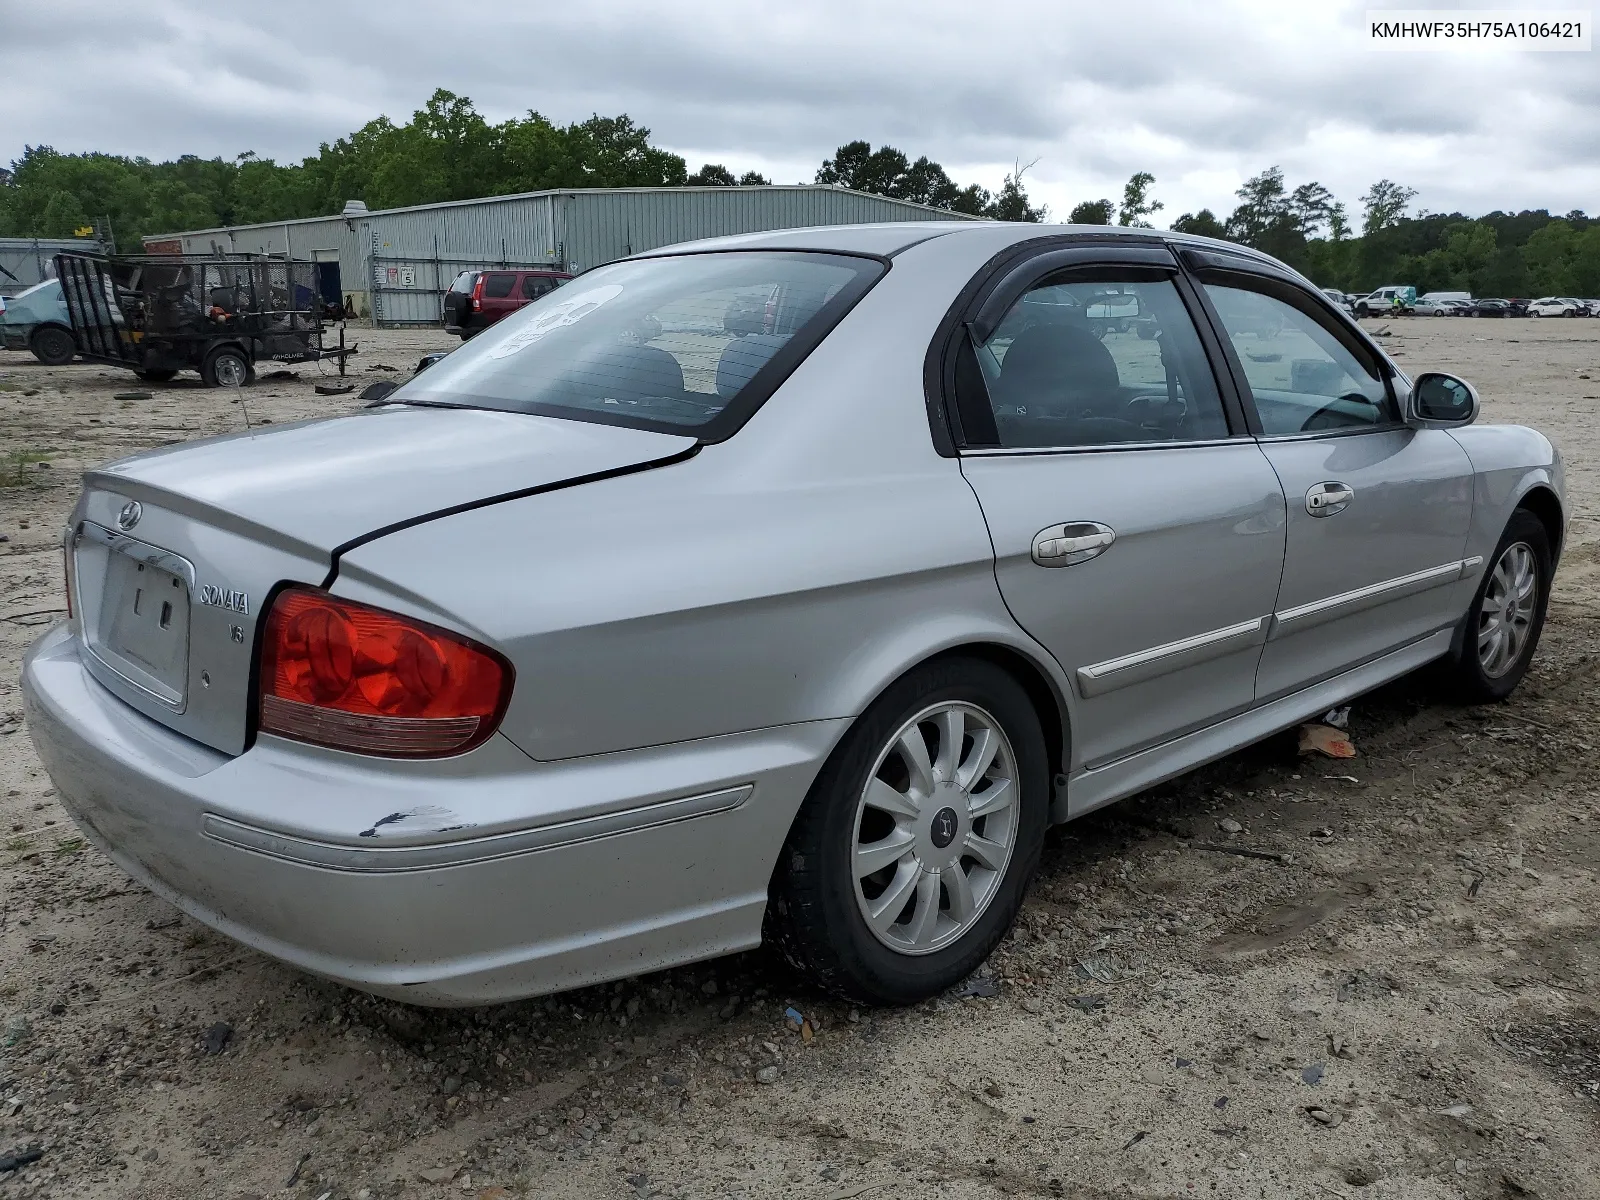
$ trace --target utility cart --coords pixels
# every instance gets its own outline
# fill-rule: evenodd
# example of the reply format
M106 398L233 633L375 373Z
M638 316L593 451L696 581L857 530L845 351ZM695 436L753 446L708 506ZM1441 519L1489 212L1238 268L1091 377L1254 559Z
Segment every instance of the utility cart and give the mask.
M316 287L316 263L268 257L115 256L59 254L55 262L79 355L88 360L130 368L142 379L158 383L171 379L181 370L196 370L208 386L241 386L253 381L256 362L295 363L335 358L340 364L356 347L345 347L342 327L338 347L323 347L325 309Z

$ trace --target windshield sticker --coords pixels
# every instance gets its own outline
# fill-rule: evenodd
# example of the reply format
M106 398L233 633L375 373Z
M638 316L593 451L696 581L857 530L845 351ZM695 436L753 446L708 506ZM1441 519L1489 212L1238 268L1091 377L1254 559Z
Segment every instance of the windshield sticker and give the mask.
M572 325L622 293L623 289L621 285L607 285L566 297L561 302L541 310L536 318L488 352L490 357L501 358L510 356L539 341L557 329Z

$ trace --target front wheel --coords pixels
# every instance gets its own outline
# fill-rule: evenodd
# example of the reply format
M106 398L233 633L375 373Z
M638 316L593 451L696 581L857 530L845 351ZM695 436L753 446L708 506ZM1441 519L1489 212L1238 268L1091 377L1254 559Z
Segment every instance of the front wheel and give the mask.
M1458 654L1447 663L1446 672L1450 695L1464 703L1482 703L1502 700L1511 694L1527 672L1539 640L1547 609L1553 561L1549 538L1543 523L1525 508L1515 511L1490 560L1468 613Z
M903 1005L918 1002L955 985L981 964L1012 924L1037 863L1048 813L1050 771L1040 721L1025 690L1003 669L978 659L948 659L918 668L898 681L862 715L830 757L811 789L779 858L768 907L767 933L792 965L824 987L855 1003Z
M44 326L35 331L30 340L30 348L37 359L42 363L53 366L67 365L73 361L76 353L76 344L70 332L58 326Z

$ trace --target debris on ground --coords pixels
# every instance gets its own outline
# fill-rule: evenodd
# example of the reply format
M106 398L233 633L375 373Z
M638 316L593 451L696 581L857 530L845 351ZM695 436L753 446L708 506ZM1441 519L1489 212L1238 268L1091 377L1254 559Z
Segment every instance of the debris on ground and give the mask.
M957 998L992 998L998 996L1000 991L998 983L991 977L978 977L971 980L957 992Z
M1348 729L1351 707L1347 705L1328 710L1321 719L1321 723L1340 730Z
M1241 834L1244 828L1242 824L1233 818L1225 818L1217 822L1217 826L1220 831L1231 836Z
M1299 726L1299 751L1301 755L1319 754L1338 759L1349 759L1357 756L1357 752L1347 733L1330 725L1321 723L1309 723Z
M202 1046L206 1054L211 1055L221 1054L225 1049L233 1036L234 1030L230 1025L224 1022L217 1022L207 1029L202 1038Z
M36 1162L42 1159L44 1152L42 1148L36 1147L17 1151L4 1155L0 1155L0 1175Z
M1320 1063L1315 1063L1304 1067L1300 1073L1301 1080L1309 1086L1315 1086L1322 1080L1325 1070L1324 1065Z
M112 399L119 401L126 401L130 402L137 401L148 400L153 398L153 393L143 390L125 391L124 392L114 393Z
M333 396L347 394L355 390L355 386L352 382L342 384L319 384L314 386L314 392L321 396Z

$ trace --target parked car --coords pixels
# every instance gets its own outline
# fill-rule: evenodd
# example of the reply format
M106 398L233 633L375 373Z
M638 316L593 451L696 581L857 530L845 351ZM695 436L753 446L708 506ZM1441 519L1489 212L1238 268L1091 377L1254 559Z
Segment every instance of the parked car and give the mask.
M1459 291L1436 291L1423 294L1419 299L1423 301L1435 300L1453 300L1468 304L1473 303L1473 297L1469 292Z
M1512 317L1527 317L1529 313L1529 301L1518 298L1507 299L1508 315Z
M1493 298L1484 298L1476 301L1471 314L1477 317L1487 317L1502 318L1514 315L1511 303L1505 299Z
M30 350L39 361L48 365L63 365L71 362L77 353L68 312L59 280L52 277L0 302L0 346L10 350Z
M1478 424L1474 388L1444 372L1410 376L1300 277L1261 253L1176 234L983 223L910 223L767 232L654 251L596 269L422 369L371 410L151 450L88 473L65 532L70 616L31 647L22 669L26 727L82 835L196 920L310 972L414 1004L482 1003L584 985L771 943L819 985L857 1002L904 1004L937 994L973 972L1013 923L1047 829L1296 724L1429 663L1457 701L1498 701L1518 686L1537 644L1564 531L1563 467L1549 440L1529 428ZM1159 338L1094 329L1088 311L1132 291Z
M1416 315L1427 316L1453 316L1460 315L1471 307L1470 303L1455 299L1440 298L1436 299L1421 298L1412 309Z
M1573 299L1559 297L1545 297L1528 303L1528 315L1534 317L1576 317L1586 314L1581 304Z
M1356 315L1353 300L1351 296L1338 289L1323 288L1320 289L1325 296L1336 305L1352 315Z
M1560 297L1575 306L1574 316L1583 317L1588 317L1600 314L1600 307L1597 302L1575 297Z
M1390 285L1355 299L1354 304L1356 315L1360 316L1381 315L1394 312L1407 313L1411 312L1416 300L1415 288L1410 286Z
M442 315L445 330L466 340L573 278L570 274L549 269L530 270L506 269L501 270L463 271L457 275L443 300Z

